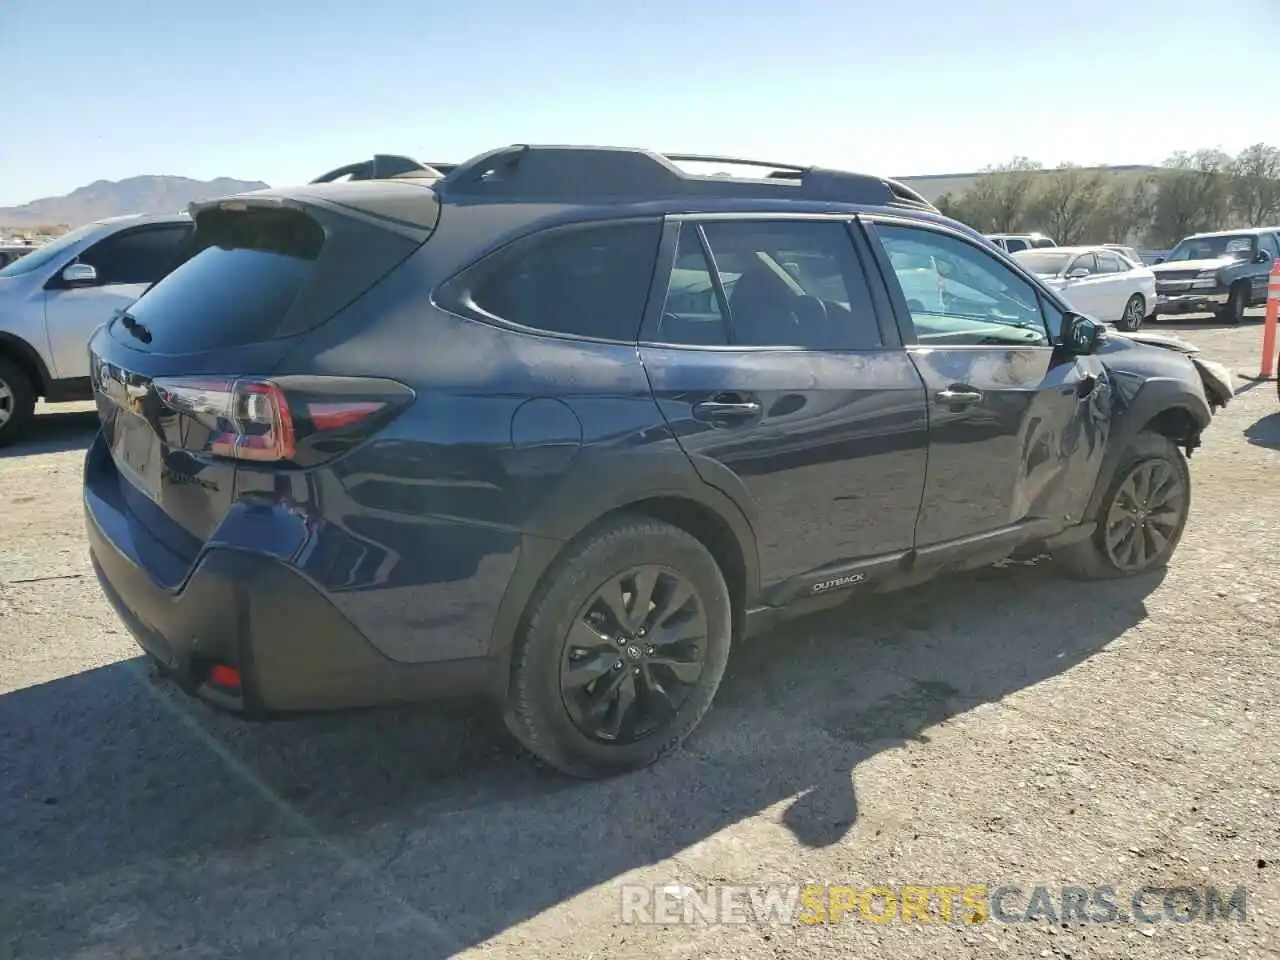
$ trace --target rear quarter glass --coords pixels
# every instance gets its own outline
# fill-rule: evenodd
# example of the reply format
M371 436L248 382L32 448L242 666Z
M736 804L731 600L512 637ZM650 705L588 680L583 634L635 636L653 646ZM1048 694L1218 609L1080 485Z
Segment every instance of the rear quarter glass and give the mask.
M367 220L312 207L300 209L249 206L238 210L210 209L197 216L196 229L176 268L151 288L127 311L127 322L113 322L110 335L134 350L167 355L199 353L301 334L325 322L398 265L422 242Z

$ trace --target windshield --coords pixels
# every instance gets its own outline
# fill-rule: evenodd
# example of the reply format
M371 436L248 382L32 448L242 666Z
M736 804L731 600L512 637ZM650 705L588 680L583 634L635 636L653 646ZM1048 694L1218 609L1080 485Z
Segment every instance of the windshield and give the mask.
M1255 248L1256 239L1250 235L1222 235L1187 239L1179 243L1166 259L1170 261L1180 261L1212 259L1228 256L1238 259L1246 259L1252 256Z
M1017 261L1031 272L1041 276L1055 276L1063 270L1073 255L1065 253L1034 250L1022 252L1015 255Z
M28 274L58 260L72 247L96 230L98 224L89 224L67 233L62 236L39 247L0 270L0 277L10 277Z

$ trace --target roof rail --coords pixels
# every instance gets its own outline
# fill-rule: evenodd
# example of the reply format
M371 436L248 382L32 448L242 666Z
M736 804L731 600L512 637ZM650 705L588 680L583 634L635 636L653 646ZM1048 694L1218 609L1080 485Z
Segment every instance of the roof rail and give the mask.
M618 199L681 196L716 196L765 199L802 199L833 202L895 205L936 212L936 208L910 187L890 179L846 171L750 159L694 154L663 154L639 148L591 146L516 144L486 152L453 167L436 187L447 194L506 199ZM689 174L675 164L694 163L753 167L763 171L758 178Z
M353 180L385 179L403 177L441 178L456 165L452 164L424 164L411 158L399 155L377 154L372 159L348 164L330 171L310 182L321 183L333 182L347 175Z

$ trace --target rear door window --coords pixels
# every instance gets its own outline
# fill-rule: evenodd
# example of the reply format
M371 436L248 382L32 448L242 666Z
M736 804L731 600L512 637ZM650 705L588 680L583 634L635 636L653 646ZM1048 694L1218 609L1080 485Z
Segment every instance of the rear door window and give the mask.
M306 215L292 211L266 210L231 214L215 213L203 218L183 261L130 308L128 313L137 323L134 329L153 339L145 341L154 353L183 353L255 342L275 337L297 296L313 276L324 241L324 230Z
M663 343L702 346L728 345L729 341L728 321L721 299L722 291L718 289L696 224L688 223L680 227L676 256L669 280L666 298L658 329L657 340Z
M1030 245L1027 241L1022 239L1011 238L1006 241L1006 249L1012 253L1029 249Z
M707 221L701 226L727 301L733 345L761 347L798 347L813 350L869 350L881 347L882 342L867 280L845 225L842 221L758 220Z
M551 231L524 241L509 254L481 267L470 295L471 303L484 314L496 320L549 333L625 342L636 341L652 279L662 227L658 221L606 224Z

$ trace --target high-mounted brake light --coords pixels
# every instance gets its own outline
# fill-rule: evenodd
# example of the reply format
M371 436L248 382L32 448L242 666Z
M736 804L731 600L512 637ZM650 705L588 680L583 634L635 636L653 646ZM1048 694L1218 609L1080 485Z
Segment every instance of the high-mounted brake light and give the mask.
M153 383L162 402L176 412L194 419L208 430L208 439L196 449L213 455L254 462L295 461L301 436L311 439L328 431L341 431L358 425L386 408L389 402L362 398L323 397L314 399L308 390L290 400L291 392L271 379L247 378L158 378Z

